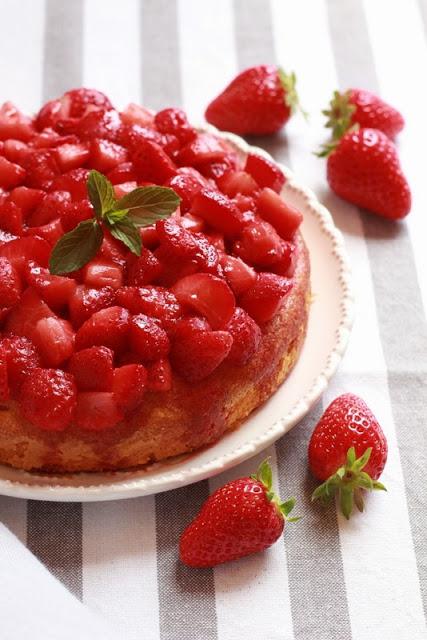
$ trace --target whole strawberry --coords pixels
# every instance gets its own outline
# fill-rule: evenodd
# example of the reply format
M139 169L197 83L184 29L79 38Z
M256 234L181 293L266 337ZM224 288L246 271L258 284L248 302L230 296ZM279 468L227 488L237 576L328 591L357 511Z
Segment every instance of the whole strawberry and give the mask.
M386 490L378 480L384 468L387 458L387 443L383 432L375 417L362 399L355 395L348 393L337 397L328 407L313 431L309 444L308 457L310 470L317 479L324 481L313 493L312 500L321 499L326 503L338 494L342 512L348 520L355 504L359 510L363 511L363 490Z
M299 518L287 518L295 503L293 498L282 504L272 490L272 472L269 463L265 460L260 466L256 475L231 481L214 492L205 503L197 516L182 534L179 548L181 561L192 567L211 567L261 551L272 545L281 536L286 519L293 522Z
M272 65L263 65L250 68L242 72L225 88L223 92L210 103L205 112L206 120L220 129L229 131L242 135L264 135L273 133L281 129L291 115L299 106L299 100L296 90L296 78L294 73L287 75L282 69Z
M404 119L400 112L373 93L363 89L350 89L343 93L335 92L327 110L322 113L329 118L326 126L332 129L332 136L334 140L339 139L352 125L357 124L361 127L376 128L392 139L404 128Z
M377 129L366 128L351 129L337 142L325 146L325 150L319 155L327 155L327 179L330 187L337 195L346 200L381 216L390 219L401 219L409 213L411 206L411 194L409 186L402 171L395 146L386 135Z

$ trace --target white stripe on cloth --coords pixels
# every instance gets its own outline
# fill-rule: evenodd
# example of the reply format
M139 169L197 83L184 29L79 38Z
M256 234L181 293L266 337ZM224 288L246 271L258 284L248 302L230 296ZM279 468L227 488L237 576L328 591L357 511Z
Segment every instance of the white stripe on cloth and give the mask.
M11 101L22 110L30 113L39 109L42 101L42 68L44 24L44 0L23 0L19 2L12 0L4 0L1 4L0 35L0 104L5 101ZM4 15L8 19L3 19Z
M301 119L295 118L288 125L292 166L302 180L313 188L332 211L336 222L344 233L347 247L353 267L357 305L356 320L348 350L339 371L324 397L325 404L344 391L352 391L364 397L377 414L385 429L390 445L390 454L383 480L389 485L390 495L376 495L369 498L367 512L348 524L340 518L340 535L347 592L353 636L355 640L371 637L372 629L380 629L385 638L409 638L408 629L417 634L423 626L419 587L402 473L387 388L387 373L378 332L373 289L362 225L356 209L330 194L322 175L325 171L320 161L308 152L317 148L326 137L320 110L325 107L337 83L324 5L306 0L297 3L277 1L273 2L278 48L281 61L298 72L300 96L310 107L310 124L306 125ZM308 56L306 46L307 41L316 56ZM286 25L286 39L281 30Z
M364 7L381 93L392 104L401 110L405 118L405 128L398 138L397 143L402 164L409 181L413 198L412 212L406 219L411 239L419 283L422 295L425 315L427 315L427 256L425 240L427 236L427 196L425 162L423 142L427 140L427 122L425 112L427 101L427 85L424 72L418 79L414 65L415 60L419 70L427 70L427 44L418 7L416 1L398 0L391 2L384 0L374 2L365 2ZM387 29L384 28L384 15L387 15Z
M85 603L120 627L126 640L157 640L160 634L159 627L156 555L154 495L143 498L83 505L83 599Z
M139 30L140 22L140 3L136 0L122 0L119 5L113 0L90 0L85 2L84 19L84 52L83 65L84 85L95 88L106 93L116 107L122 108L130 102L138 102L141 97L141 59Z
M242 634L272 640L291 640L293 637L285 552L280 541L265 554L256 555L214 570L218 638L226 640L240 640ZM230 81L237 71L237 60L234 46L233 19L230 3L223 0L213 3L201 3L196 0L180 0L179 5L179 26L183 99L184 107L194 121L201 122L208 102ZM275 478L277 473L274 446L265 453L209 481L211 491L229 480L255 471L258 464L265 455L271 454ZM268 615L261 613L260 602L268 606ZM221 33L221 44L213 37L212 33Z

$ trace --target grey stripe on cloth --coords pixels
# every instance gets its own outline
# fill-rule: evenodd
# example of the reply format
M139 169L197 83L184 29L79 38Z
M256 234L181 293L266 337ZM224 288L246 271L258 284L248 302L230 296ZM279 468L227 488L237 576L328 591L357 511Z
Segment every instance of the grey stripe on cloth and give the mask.
M425 35L427 39L427 0L418 0L419 4L420 11L423 23Z
M333 509L328 515L308 505L313 484L307 483L301 487L295 480L301 477L300 470L306 467L306 451L310 432L320 415L321 408L319 403L316 408L294 429L276 444L280 488L282 497L293 495L297 498L300 510L308 515L292 530L291 525L285 535L285 545L288 568L288 578L295 640L310 640L315 637L321 640L348 640L351 634L336 514ZM276 62L270 5L269 0L234 0L237 57L240 68L267 62ZM266 149L279 161L290 166L287 140L284 131L274 136L255 138L249 141ZM325 571L318 570L320 564L325 564ZM263 37L256 37L259 31Z
M417 562L425 615L427 615L427 573L425 564L427 555L427 516L420 487L425 486L425 467L418 463L419 453L427 450L427 430L421 427L427 423L427 409L424 392L427 388L427 328L408 229L404 223L392 225L387 221L360 211L366 240L375 296L381 342L388 373L388 385L393 416L396 427L408 503L410 522ZM360 85L378 92L379 84L376 75L366 20L361 3L353 0L344 3L339 0L328 0L329 24L333 45L338 78L342 89ZM342 24L348 25L345 38L341 36ZM364 52L356 58L355 52Z
M160 636L161 640L217 640L217 626L213 569L195 570L187 567L178 560L177 551L181 533L192 520L209 494L209 490L207 480L190 486L160 494L156 498L157 563L159 586L159 600Z
M332 508L326 509L319 504L312 504L310 497L316 483L309 473L307 467L307 443L314 427L322 413L322 403L320 401L297 427L280 439L276 444L280 494L284 500L294 496L296 500L295 515L304 514L299 523L287 525L284 536L288 568L289 588L295 640L351 640L350 622L345 590L345 585L336 511ZM301 469L307 469L305 477L301 478Z
M73 504L33 501L28 501L27 516L27 546L52 573L59 579L78 597L82 598L82 508L80 503ZM76 0L67 3L54 0L47 0L46 4L44 46L43 77L43 96L45 100L58 96L71 87L80 85L82 80L83 22L83 0Z
M191 486L157 495L155 499L156 511L157 561L159 602L160 640L217 640L217 624L214 579L212 570L197 571L189 569L179 562L177 553L180 534L191 521L209 494L209 483L205 481ZM177 7L176 0L145 0L142 6L141 19L141 43L143 76L142 83L143 102L146 106L157 109L182 104Z
M177 5L176 0L145 0L141 5L142 62L143 86L143 102L146 107L158 110L171 106L181 106L182 98L179 62L179 51L178 28Z
M83 47L83 0L75 0L67 2L60 2L56 0L46 0L45 19L44 54L44 69L43 96L46 101L58 96L68 89L78 87L82 83Z
M47 568L58 579L75 595L80 599L82 598L82 511L80 503L60 503L36 501L28 501L27 512L27 547Z

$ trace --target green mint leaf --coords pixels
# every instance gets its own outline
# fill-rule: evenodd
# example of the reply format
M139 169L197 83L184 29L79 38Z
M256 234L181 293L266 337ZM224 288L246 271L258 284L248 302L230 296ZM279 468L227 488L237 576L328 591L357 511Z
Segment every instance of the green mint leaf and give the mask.
M141 255L142 244L140 235L138 230L132 222L128 218L124 218L109 226L110 233L117 239L120 241L135 254L139 256Z
M154 223L158 220L169 217L177 208L181 200L177 194L170 188L154 186L140 187L122 197L116 204L117 209L128 209L128 218L138 227L143 227L148 226Z
M116 208L116 199L115 199L113 186L109 180L101 173L95 170L91 170L88 177L87 184L87 188L89 199L93 206L95 211L96 217L99 219L104 218L106 213Z
M90 219L82 222L74 229L61 237L54 247L51 254L49 262L50 272L55 275L74 272L82 267L94 257L98 251L102 243L103 237L103 232L99 223L95 219Z
M127 216L129 210L127 209L121 209L119 210L114 210L110 211L105 214L105 218L107 222L113 225L115 224Z

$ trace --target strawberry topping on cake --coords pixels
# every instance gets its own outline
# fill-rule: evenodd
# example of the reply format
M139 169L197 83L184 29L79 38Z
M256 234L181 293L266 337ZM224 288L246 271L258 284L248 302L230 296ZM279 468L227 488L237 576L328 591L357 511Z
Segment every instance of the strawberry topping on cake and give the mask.
M261 155L240 156L233 146L214 134L196 131L181 109L167 108L155 114L133 103L120 113L100 91L77 88L44 105L35 117L26 116L9 102L0 107L0 402L12 405L31 428L55 432L68 430L97 432L112 429L133 415L152 396L169 392L179 378L194 385L208 378L219 366L242 368L256 355L269 322L274 318L292 288L301 213L279 196L286 179L279 167Z

